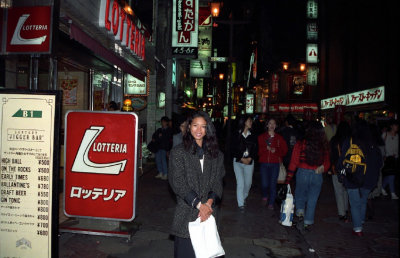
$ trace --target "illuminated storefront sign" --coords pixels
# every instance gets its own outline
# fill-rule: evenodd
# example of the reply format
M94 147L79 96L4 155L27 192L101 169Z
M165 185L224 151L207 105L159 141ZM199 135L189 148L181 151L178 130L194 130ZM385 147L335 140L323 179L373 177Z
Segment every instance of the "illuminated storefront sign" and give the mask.
M209 60L211 56L212 52L212 47L211 49L212 43L212 20L209 8L203 7L199 9L199 17L198 40L198 55L197 59L191 59L190 64L190 73L191 77L196 77L211 78L211 64Z
M254 112L254 94L246 94L246 114L253 114Z
M307 84L312 86L316 86L318 84L318 80L319 68L316 66L308 66L307 69Z
M269 111L272 112L279 112L286 113L290 112L295 113L303 113L305 109L306 110L310 110L313 112L318 112L318 109L317 104L313 103L294 103L290 104L286 103L281 103L279 104L271 104L269 107Z
M55 135L59 134L58 126L60 122L57 116L60 109L60 102L61 94L57 96L47 92L23 94L0 92L0 98L3 102L0 106L0 154L1 158L0 187L0 257L55 257L58 251L56 248L58 240L57 231L59 223L57 214L58 208L58 185L59 166L58 161L59 155L59 144Z
M307 44L306 51L306 62L309 63L318 63L318 45L316 44Z
M13 53L50 53L51 49L52 14L52 10L51 6L35 6L31 7L13 7L8 9L7 22L7 29L6 52Z
M173 0L172 29L172 50L173 54L180 55L195 55L197 50L198 44L198 13L199 7L198 0Z
M204 82L203 78L198 78L194 79L196 80L197 96L197 98L203 98L203 84Z
M310 22L308 23L307 24L307 40L318 40L318 30L317 23L315 22Z
M307 3L307 18L312 19L317 19L318 17L318 5L317 0L308 0Z
M380 87L369 89L340 96L325 99L321 100L321 109L326 109L333 108L337 105L350 106L367 104L372 103L381 102L385 100L385 86L380 86Z
M88 217L102 219L111 219L121 221L131 221L135 216L136 180L137 137L138 129L138 120L136 114L127 112L69 111L66 116L66 123L64 178L64 191L65 215L75 217Z
M124 47L129 50L137 57L141 60L145 60L145 43L144 28L140 22L141 21L136 22L131 16L126 13L123 7L119 5L117 0L101 0L100 10L98 23L100 28L105 28L111 36L115 41L119 42L118 44Z
M133 76L129 74L127 74L126 79L126 83L125 92L126 94L137 95L147 95L147 90L146 83Z
M165 93L163 92L159 92L158 95L158 107L160 108L164 108L165 106Z

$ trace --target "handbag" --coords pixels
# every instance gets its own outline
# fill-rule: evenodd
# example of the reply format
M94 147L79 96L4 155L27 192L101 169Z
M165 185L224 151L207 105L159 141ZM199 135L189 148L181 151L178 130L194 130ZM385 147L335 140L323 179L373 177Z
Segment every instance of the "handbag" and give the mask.
M191 242L196 256L196 258L212 258L221 256L225 254L223 247L222 247L215 220L212 214L205 222L201 222L200 217L194 221L189 223L188 225Z
M282 162L281 161L279 168L279 173L277 181L278 184L282 184L285 183L286 177L287 174L286 169Z
M287 189L286 199L282 202L281 206L279 223L284 226L292 226L293 217L294 211L294 200L289 183L287 186L288 190Z

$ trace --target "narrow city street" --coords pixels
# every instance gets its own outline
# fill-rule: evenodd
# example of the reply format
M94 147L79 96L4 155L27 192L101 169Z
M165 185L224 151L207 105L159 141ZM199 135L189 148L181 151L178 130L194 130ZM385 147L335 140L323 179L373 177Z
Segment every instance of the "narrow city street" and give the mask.
M279 210L277 205L273 211L261 206L261 199L259 179L259 171L255 170L253 185L248 199L246 213L240 213L236 205L235 180L233 169L226 167L227 173L224 180L225 185L220 215L217 219L221 240L226 253L225 257L395 257L399 257L398 201L381 198L373 200L375 207L375 214L372 220L367 220L364 225L365 236L357 237L351 234L352 224L339 221L337 216L336 207L331 179L326 175L315 215L315 225L311 232L302 233L294 227L285 227L278 224ZM132 232L131 240L121 237L78 234L60 232L59 243L59 257L173 257L173 241L169 233L169 228L171 223L175 205L174 196L169 187L168 182L154 178L156 172L154 164L148 163L145 167L144 172L138 181L137 202L137 216L132 223L122 223L120 227L122 231ZM60 227L74 226L76 219L67 218L60 213ZM104 221L98 221L99 227Z

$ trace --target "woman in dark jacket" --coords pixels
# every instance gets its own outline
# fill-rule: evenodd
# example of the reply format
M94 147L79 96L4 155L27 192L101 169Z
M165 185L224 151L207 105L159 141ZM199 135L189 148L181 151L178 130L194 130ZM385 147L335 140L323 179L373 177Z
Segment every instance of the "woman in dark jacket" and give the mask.
M348 222L348 196L347 192L342 183L338 182L338 172L336 166L335 166L339 158L339 155L341 151L342 145L345 139L349 138L351 134L351 128L348 122L342 121L338 126L335 136L333 136L330 142L330 156L332 169L330 170L333 172L332 177L332 181L334 189L335 196L339 218L341 220Z
M188 223L194 221L199 217L203 221L207 220L211 214L216 218L216 210L215 206L217 202L222 196L223 184L222 180L225 173L223 159L223 155L219 150L215 129L208 114L202 111L198 111L188 118L188 125L187 130L183 138L183 142L172 149L169 162L169 182L177 198L177 204L172 225L172 230L171 234L175 236L175 257L195 257L194 251L192 246L188 229Z
M251 116L247 115L243 115L239 120L238 124L239 130L235 131L233 135L232 142L233 166L237 184L237 200L238 206L241 212L244 212L245 201L247 197L252 184L252 180L254 168L254 161L256 157L257 153L257 140L256 135L252 134L251 131L253 121Z
M353 227L353 235L359 236L363 235L362 228L363 230L362 224L364 223L367 205L368 196L371 191L377 184L380 170L383 165L382 155L380 150L373 139L368 123L364 120L357 121L352 130L351 138L346 139L343 144L338 162L336 166L341 173L339 176L344 185L347 190L350 204ZM365 158L366 169L362 186L356 184L343 175L342 171L344 167L343 161L345 160L347 152L351 144L355 144L360 148L363 153L362 154Z

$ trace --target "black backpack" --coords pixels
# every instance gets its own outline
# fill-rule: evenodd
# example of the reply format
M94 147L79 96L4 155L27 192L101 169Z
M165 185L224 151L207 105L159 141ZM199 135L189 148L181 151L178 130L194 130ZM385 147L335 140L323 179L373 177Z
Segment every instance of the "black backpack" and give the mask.
M364 183L365 176L367 167L366 160L366 155L358 145L353 143L351 138L350 140L350 145L345 154L344 159L342 162L342 168L340 171L340 176L345 177L349 182L358 187L362 187Z

